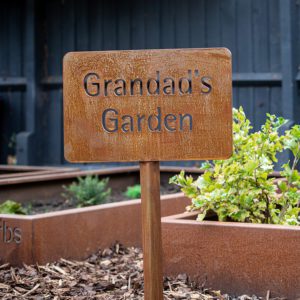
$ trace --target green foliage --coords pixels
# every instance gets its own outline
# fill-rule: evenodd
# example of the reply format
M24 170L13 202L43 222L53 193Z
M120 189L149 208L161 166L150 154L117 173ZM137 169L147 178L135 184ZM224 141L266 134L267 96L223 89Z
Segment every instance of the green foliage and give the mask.
M25 209L24 209L20 203L11 200L7 200L1 204L0 205L0 214L18 214L25 215L26 213Z
M138 184L133 186L127 187L126 193L125 191L125 196L128 198L132 199L136 199L141 197L141 186Z
M209 210L216 213L220 221L229 220L243 222L278 224L300 225L299 213L300 195L298 191L300 184L300 176L296 168L298 162L300 158L300 125L295 125L280 136L279 131L280 127L286 123L285 119L268 114L265 123L258 132L249 133L252 128L250 122L246 117L242 108L233 110L233 156L226 160L217 160L203 163L204 174L194 181L192 177L186 176L183 171L178 175L170 179L170 183L178 184L186 195L192 199L192 204L186 209L199 211L198 220L203 220ZM270 176L274 169L274 164L277 160L276 155L286 149L290 150L294 157L293 162L283 164L281 174L284 178L278 182Z
M72 200L76 202L77 207L82 207L94 205L101 204L106 202L111 193L111 189L107 187L109 178L99 180L98 176L89 175L84 178L79 177L78 182L74 182L69 186L63 186L64 190L67 192L62 195L67 199Z

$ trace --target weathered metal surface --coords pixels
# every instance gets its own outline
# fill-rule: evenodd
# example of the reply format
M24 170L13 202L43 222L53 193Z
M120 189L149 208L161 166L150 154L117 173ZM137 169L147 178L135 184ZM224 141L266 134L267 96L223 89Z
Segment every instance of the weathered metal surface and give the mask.
M232 84L231 53L224 48L206 49L139 50L135 51L73 52L67 54L64 59L63 79L64 85L64 123L65 157L72 162L121 161L147 161L228 158L232 152Z
M222 222L212 221L197 222L195 213L167 217L162 219L162 234L164 257L165 275L175 275L186 273L200 284L231 294L253 294L264 297L270 291L272 297L281 296L291 299L300 299L300 287L299 280L300 266L298 262L300 254L300 228L296 226L272 225Z
M141 246L142 242L141 235L141 204L140 200L133 200L117 203L100 205L95 207L74 209L58 212L41 214L36 216L0 215L0 225L6 229L0 231L0 264L8 262L14 265L31 264L38 263L43 264L57 260L61 258L82 259L87 257L100 248L103 249L109 247L117 241L128 246ZM162 196L161 205L161 209L162 216L165 216L181 212L188 203L190 201L181 194L174 194Z

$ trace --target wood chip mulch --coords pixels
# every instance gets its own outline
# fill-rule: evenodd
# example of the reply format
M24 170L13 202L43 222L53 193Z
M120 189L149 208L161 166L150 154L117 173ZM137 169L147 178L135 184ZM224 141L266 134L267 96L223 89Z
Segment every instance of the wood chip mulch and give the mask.
M78 261L62 259L56 263L48 264L44 266L38 265L29 266L24 264L23 268L17 268L4 264L0 266L0 299L52 299L56 300L63 299L103 299L107 300L111 299L115 300L124 299L143 299L143 258L141 249L135 248L125 248L117 244L110 249L106 249L93 255L84 261ZM275 300L275 298L271 298L269 293L263 298L253 296L243 295L238 297L222 294L218 291L209 290L195 284L189 280L188 276L183 274L175 278L164 278L164 299L195 299L210 300L214 299L227 300L256 300L260 299Z

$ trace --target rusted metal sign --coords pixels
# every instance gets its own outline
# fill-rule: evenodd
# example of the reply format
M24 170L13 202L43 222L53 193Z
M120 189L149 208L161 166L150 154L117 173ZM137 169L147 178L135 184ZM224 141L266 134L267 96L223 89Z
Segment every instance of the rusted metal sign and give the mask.
M64 57L63 74L64 96L64 124L65 156L67 160L74 162L186 160L201 159L228 158L232 152L232 83L231 54L227 49L221 48L208 49L137 50L129 51L71 52Z

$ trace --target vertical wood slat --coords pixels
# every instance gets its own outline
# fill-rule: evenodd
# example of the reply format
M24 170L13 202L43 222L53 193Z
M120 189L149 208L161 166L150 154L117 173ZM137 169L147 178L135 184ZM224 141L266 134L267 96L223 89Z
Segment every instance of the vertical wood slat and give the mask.
M228 0L226 1L221 1L220 6L220 31L221 45L230 49L233 58L235 58L237 54L236 41L236 28L237 28L235 16L236 14L236 0ZM233 73L237 72L237 67L235 61L235 59L233 59Z
M8 1L4 1L1 5L0 18L0 43L1 47L0 64L0 76L4 76L8 74L9 50L10 49L6 46L9 39L9 27L8 29L9 23L9 17L8 19L9 13L9 5Z
M206 18L206 37L207 47L217 47L220 45L221 37L220 16L220 5L221 1L220 0L217 0L213 1L206 1L206 12L205 10Z
M190 19L189 21L190 27L189 32L190 30L190 47L195 48L201 48L205 47L205 21L204 0L192 0L190 1L189 12Z
M63 148L62 143L62 107L61 86L60 88L47 91L45 100L43 104L45 108L43 111L43 119L45 126L43 133L47 138L43 143L43 152L44 156L43 159L51 161L51 164L58 164L62 163L62 152ZM66 32L62 30L64 23L63 17L64 5L69 5L57 0L54 1L46 2L47 15L46 24L47 39L48 57L48 73L50 76L56 74L61 74L62 70L63 45L68 41L63 39L64 35ZM55 14L56 18L52 18ZM43 162L45 165L46 161Z
M36 77L36 51L35 44L36 31L35 24L36 20L35 15L35 0L28 0L26 3L26 14L25 37L23 41L24 53L24 74L27 81L25 101L25 127L25 131L18 134L17 137L17 154L18 164L34 164L36 159L35 154L35 142L34 138L36 123L36 90L37 86Z
M103 10L104 12L102 16L103 18L103 50L112 50L116 49L117 43L117 26L116 9L116 5L117 5L115 0L111 0L109 1L104 1L103 6L104 4Z
M12 131L11 117L11 113L10 100L11 96L9 92L0 90L0 162L6 163L8 152L8 146L10 135ZM0 58L0 76L5 76L9 71L8 65L9 59L9 47L7 47L7 43L9 34L9 4L6 0L1 4L0 17L0 43L1 47Z
M62 14L62 6L61 2L57 0L47 1L45 6L46 12L46 21L45 19L46 26L46 30L45 35L46 33L47 53L47 59L46 64L47 68L46 71L48 76L54 76L57 74L61 74L62 69L61 65L62 47L62 31L63 25Z
M160 175L159 162L140 162L141 199L142 203L142 226L143 248L144 287L144 300L163 300L163 284L162 261L161 221L160 192Z
M248 1L242 2L237 0L236 3L236 44L237 49L236 66L238 72L253 72L253 45L252 40L253 36L252 17L252 1ZM246 114L249 119L253 122L254 120L254 92L253 87L242 87L238 89L237 94L238 100L237 98L238 105L243 107Z
M88 24L89 20L88 15L88 10L89 8L85 0L77 0L76 3L75 7L76 15L75 20L76 18L76 50L79 51L87 51L89 48L89 37Z
M132 31L131 48L134 49L143 49L146 47L145 36L145 6L144 1L134 0L133 0L131 4L131 33Z
M90 10L89 16L90 16L89 22L90 46L90 50L94 51L98 51L102 50L103 46L103 16L102 18L103 10L103 0L94 0L89 4L93 7Z
M131 20L130 7L126 1L121 1L121 2L117 4L117 49L120 50L130 50L131 38L130 26Z
M279 0L268 0L269 20L268 28L269 32L269 37L268 41L269 45L269 53L270 57L269 61L270 65L269 68L270 72L280 72L281 65L280 60L280 23L278 22L279 18ZM275 114L279 116L283 116L282 110L281 91L281 87L272 87L269 91L269 111L271 114ZM283 161L288 161L287 153L280 153L277 158L278 158L278 162L275 168L280 169Z
M159 0L155 0L149 1L145 0L145 8L147 13L145 15L145 31L146 41L145 48L148 49L156 49L160 48L160 2Z
M236 27L237 50L238 49L236 60L237 68L238 72L249 72L253 71L253 64L252 57L253 59L252 50L252 24L251 5L252 1L239 1L237 0L236 5L237 5L236 10L236 17L237 15L236 22L237 22Z
M253 68L254 72L267 72L269 69L269 46L268 39L269 35L268 28L269 30L268 21L268 1L252 0L252 9L253 47ZM252 101L254 102L254 109L252 115L253 115L254 127L255 130L259 130L261 125L265 122L266 115L269 111L269 87L254 87L254 93Z
M9 5L7 13L8 19L8 39L4 45L6 44L7 49L9 49L6 59L8 63L8 73L10 77L22 76L22 35L21 30L22 26L22 22L24 18L21 13L22 6L16 11L12 5ZM20 91L14 91L14 93L8 92L6 100L8 105L8 110L5 114L6 122L9 123L9 128L6 127L4 133L6 136L6 140L10 143L16 138L16 134L24 129L23 110L24 112L24 93ZM16 149L11 147L7 150L9 154L13 154ZM12 122L9 120L15 120Z
M269 59L270 65L270 69L268 69L272 72L280 72L281 67L280 58L280 33L279 12L279 1L277 0L268 0L269 16L269 40L268 38L269 45L270 61Z
M161 13L160 18L160 47L166 49L175 48L175 5L173 5L173 0L164 0L166 1L161 1L160 9Z
M297 66L295 63L295 51L294 47L295 35L295 12L296 8L295 6L296 2L293 0L279 0L280 20L281 44L281 59L282 81L282 100L284 104L283 109L284 117L288 118L293 121L299 122L300 118L299 113L299 105L297 100L296 87L296 82L295 78L296 76Z
M62 7L62 17L64 21L64 27L63 25L61 32L62 38L62 52L63 56L66 52L73 51L76 49L75 42L75 31L76 25L75 18L76 20L75 13L75 8L74 1L72 0L67 0L63 2Z
M178 48L188 48L189 46L190 41L189 22L189 11L188 7L189 5L189 1L174 0L175 5L176 3L175 8L176 10L175 25L176 42L175 47Z

